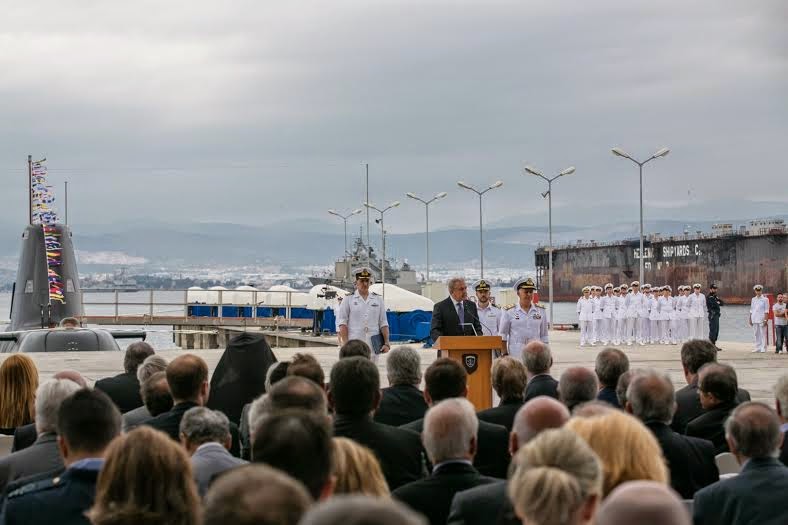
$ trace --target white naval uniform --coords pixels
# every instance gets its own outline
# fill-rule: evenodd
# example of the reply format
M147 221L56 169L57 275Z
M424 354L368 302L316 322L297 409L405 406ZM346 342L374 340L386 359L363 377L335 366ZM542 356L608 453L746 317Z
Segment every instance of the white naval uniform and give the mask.
M760 298L756 296L751 299L750 316L750 321L752 322L755 341L755 350L758 352L766 352L767 325L766 320L768 319L769 305L769 300L764 294Z
M488 336L498 335L499 327L503 311L498 307L489 302L487 307L481 308L477 303L477 310L482 330L483 335Z
M592 300L594 303L593 322L592 329L592 342L595 343L602 341L603 338L602 327L603 322L602 297L593 297Z
M615 339L615 322L614 318L616 313L617 298L611 294L610 296L606 295L601 298L602 318L602 342L605 346Z
M548 324L547 313L545 309L532 303L528 312L524 311L518 302L515 306L503 312L499 329L499 334L507 342L508 354L517 359L521 359L523 346L531 341L539 340L546 344L549 343L548 334Z
M705 295L701 293L696 293L693 291L687 298L687 305L689 324L689 339L706 339L706 328L708 327L707 316L707 304Z
M626 302L626 308L627 312L626 317L626 321L625 340L628 345L632 345L635 340L640 341L640 333L641 335L640 325L638 317L640 308L644 301L644 295L640 292L632 292L627 295Z
M371 338L381 333L381 328L388 326L385 307L381 296L373 292L369 292L367 299L363 299L357 289L352 295L344 298L337 313L337 326L346 325L348 329L348 339L358 339L366 342L372 348Z
M638 320L637 324L640 329L640 331L637 337L637 341L640 345L644 345L649 342L649 322L650 296L648 296L644 293L641 293L641 301L638 310Z
M659 324L660 318L658 297L653 293L651 293L649 301L649 342L653 344L658 344L660 341L660 328Z
M626 304L627 294L621 294L616 299L615 325L614 340L614 344L619 345L626 341L626 311L627 313Z
M595 306L592 298L581 297L578 301L576 311L577 311L580 328L580 345L583 346L587 343L593 344L591 327L593 320L593 314Z
M671 328L671 320L673 316L673 298L671 297L660 296L658 299L658 308L659 320L658 322L660 327L659 334L660 344L670 344L673 342L670 328Z
M688 340L689 332L687 301L687 296L683 295L676 296L675 308L676 312L675 316L676 320L675 324L676 326L676 342L682 344Z

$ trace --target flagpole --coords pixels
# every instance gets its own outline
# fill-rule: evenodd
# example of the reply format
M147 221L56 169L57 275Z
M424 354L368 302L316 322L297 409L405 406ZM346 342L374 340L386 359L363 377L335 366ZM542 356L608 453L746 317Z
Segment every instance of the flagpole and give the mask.
M29 201L29 224L33 224L32 213L32 155L28 155L28 171L27 182Z

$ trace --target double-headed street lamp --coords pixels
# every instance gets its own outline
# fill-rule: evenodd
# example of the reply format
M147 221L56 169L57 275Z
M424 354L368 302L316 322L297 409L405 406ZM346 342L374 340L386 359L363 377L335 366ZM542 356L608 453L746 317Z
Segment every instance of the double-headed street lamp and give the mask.
M441 192L437 194L429 200L425 200L419 197L415 194L409 191L405 196L418 201L425 205L426 225L425 235L426 233L426 282L429 283L430 259L429 229L429 205L436 200L441 199L447 196L447 192Z
M540 177L548 183L548 191L541 195L548 198L548 222L549 236L548 259L548 271L549 293L550 317L549 322L552 327L554 317L553 312L553 254L552 231L552 210L551 206L552 194L552 182L563 176L571 174L575 172L575 167L569 167L550 179L532 167L526 165L525 172L534 176Z
M502 186L504 181L498 180L484 190L480 191L462 181L458 181L457 183L460 187L476 193L479 197L479 225L480 247L480 278L483 278L484 251L483 250L483 232L482 209L482 198L484 194L491 190Z
M615 147L611 150L614 155L625 158L630 160L639 166L640 184L640 231L639 254L639 280L642 286L644 279L644 240L643 217L643 166L650 161L667 155L671 151L667 148L662 148L646 160L641 162L632 157L619 148Z
M356 209L349 213L345 215L341 214L333 209L329 209L328 213L338 217L342 219L344 223L344 245L346 264L346 278L349 278L350 274L349 261L347 257L349 255L347 237L347 222L349 218L355 215L362 213L363 209Z
M364 206L369 209L377 211L380 215L379 223L380 223L382 238L382 251L381 270L382 292L383 299L385 300L385 278L386 256L385 230L384 227L384 213L387 211L400 205L400 201L394 201L381 210L368 202L364 202Z

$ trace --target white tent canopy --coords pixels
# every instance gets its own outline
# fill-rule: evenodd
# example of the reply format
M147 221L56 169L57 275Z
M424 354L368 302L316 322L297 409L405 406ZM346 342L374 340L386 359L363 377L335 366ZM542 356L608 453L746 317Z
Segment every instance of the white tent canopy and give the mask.
M409 291L392 284L385 284L385 305L387 310L395 312L409 312L415 310L422 310L431 312L435 303L430 299L415 293ZM380 295L383 295L383 283L377 283L370 286L370 290Z

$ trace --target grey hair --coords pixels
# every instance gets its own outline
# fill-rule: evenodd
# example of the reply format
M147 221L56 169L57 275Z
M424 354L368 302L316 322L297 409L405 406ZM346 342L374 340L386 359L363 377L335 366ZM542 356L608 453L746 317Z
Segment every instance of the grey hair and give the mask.
M408 346L397 346L388 353L387 364L387 372L388 380L390 385L419 385L422 379L421 364L421 360L417 351Z
M457 276L450 278L447 282L448 291L451 293L459 282L463 282L466 280L462 277Z
M788 419L788 373L787 373L778 378L774 388L775 392L775 397L780 405L780 416L784 419Z
M532 341L524 346L522 358L525 366L528 371L533 374L539 374L547 372L550 368L552 363L552 356L550 346L539 341ZM528 347L533 350L527 351Z
M746 402L737 406L725 422L724 426L726 438L732 442L732 447L741 455L747 458L762 458L777 457L782 440L779 420L776 413L766 404L759 402Z
M466 457L470 450L469 448L471 439L477 437L478 421L473 405L466 398L449 398L438 403L429 409L425 415L422 437L423 443L429 457L434 464L448 460Z
M137 369L136 377L141 385L143 383L156 372L165 371L168 364L167 360L159 355L154 354L147 357Z
M251 404L247 416L250 436L254 436L256 433L263 419L267 416L270 409L270 403L268 399L268 394L264 394L256 398Z
M598 385L597 376L592 372L582 367L570 367L563 372L559 379L558 390L560 400L571 410L576 406L586 402L595 400L598 392Z
M193 444L201 444L211 442L223 443L230 435L229 421L226 415L219 411L215 411L204 407L194 407L186 411L180 423L179 432L184 436Z
M645 370L637 373L631 378L626 394L627 402L631 405L633 415L642 421L657 421L669 424L673 418L676 400L675 391L672 381L668 374L654 370Z
M57 432L57 421L59 408L64 400L73 393L81 388L78 384L70 380L64 379L54 379L45 382L38 387L36 391L35 408L35 420L36 430L38 433L49 432Z

